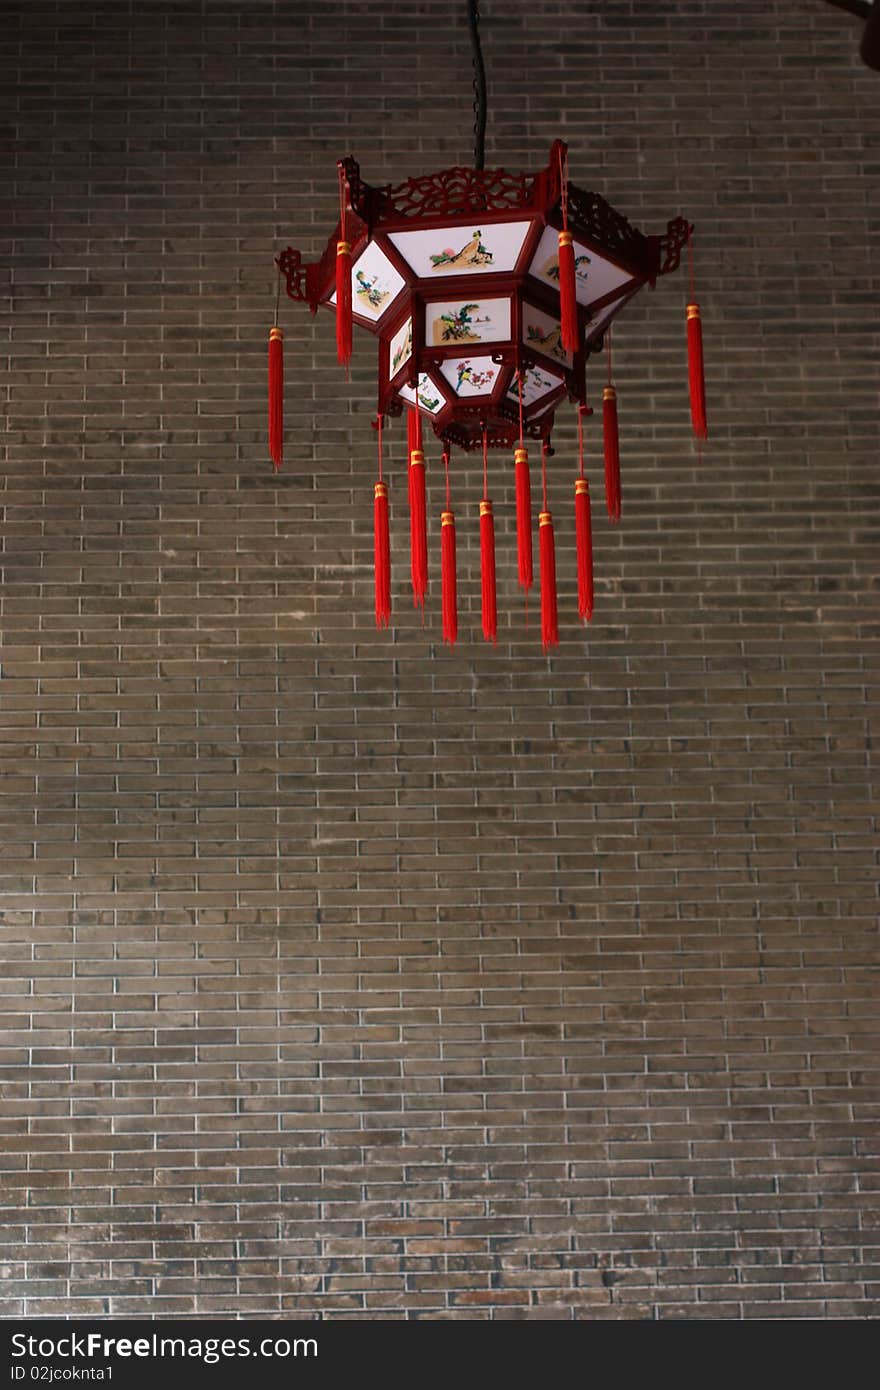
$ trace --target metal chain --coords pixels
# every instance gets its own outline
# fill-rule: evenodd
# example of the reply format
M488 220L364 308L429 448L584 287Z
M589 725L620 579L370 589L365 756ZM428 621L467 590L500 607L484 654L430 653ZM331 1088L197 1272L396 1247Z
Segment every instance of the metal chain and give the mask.
M479 170L483 170L485 159L486 101L486 80L479 33L479 0L467 0L467 9L472 51L474 99L473 103L474 119L473 131L474 137L474 167Z

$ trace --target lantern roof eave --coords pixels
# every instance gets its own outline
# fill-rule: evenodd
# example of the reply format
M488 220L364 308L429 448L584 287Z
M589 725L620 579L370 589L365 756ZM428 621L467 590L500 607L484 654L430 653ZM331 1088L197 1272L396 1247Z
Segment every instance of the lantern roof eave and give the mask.
M511 174L505 169L481 170L460 166L410 178L397 185L370 186L361 177L358 162L349 156L337 163L346 193L346 238L354 245L369 241L375 233L412 227L415 223L456 225L477 218L504 220L518 216L539 217L547 224L562 227L562 171L568 147L559 139L552 145L547 167L533 174ZM678 267L691 224L683 217L670 218L664 235L645 236L599 194L569 184L567 192L568 225L574 237L650 282ZM342 226L340 218L319 260L304 263L301 252L289 246L276 257L278 268L285 277L288 297L308 304L314 313L325 295L328 282L332 279Z

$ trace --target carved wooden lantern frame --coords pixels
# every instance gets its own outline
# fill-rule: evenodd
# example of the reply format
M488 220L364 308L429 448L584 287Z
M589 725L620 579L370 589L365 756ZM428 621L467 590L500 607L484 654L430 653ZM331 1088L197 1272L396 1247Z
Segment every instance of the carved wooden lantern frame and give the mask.
M566 183L566 144L555 141L546 168L534 174L457 167L376 188L364 182L354 158L339 161L342 215L319 260L306 264L299 251L287 246L275 259L290 298L336 313L337 247L342 240L350 245L352 321L379 339L377 415L394 416L413 405L447 448L512 447L520 437L520 390L523 436L548 442L558 404L565 399L584 405L586 360L601 349L610 324L642 288L677 268L692 227L682 216L671 219L662 235L645 236L599 195ZM578 350L566 352L561 340L558 235L565 225L572 236L576 271Z

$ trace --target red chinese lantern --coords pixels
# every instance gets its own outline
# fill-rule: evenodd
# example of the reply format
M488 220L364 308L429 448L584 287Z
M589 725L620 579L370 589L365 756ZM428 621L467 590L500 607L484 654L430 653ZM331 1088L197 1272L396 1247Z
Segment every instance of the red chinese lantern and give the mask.
M379 348L377 418L385 420L408 413L409 465L422 463L424 433L412 421L432 428L447 459L452 450L503 449L516 456L519 511L528 492L528 441L541 441L545 460L557 408L566 400L585 407L587 362L604 347L611 323L642 288L677 268L693 228L684 217L674 217L661 235L644 236L598 194L577 188L567 180L567 146L555 141L546 168L532 174L483 169L479 136L474 167L457 167L375 188L364 182L353 157L339 161L340 217L319 260L305 264L299 251L286 247L275 261L291 298L335 315L340 362L347 363L353 325L376 336ZM689 308L690 390L696 431L705 438L701 344L696 343L693 310ZM620 514L616 397L606 389L606 460L613 459L609 512L615 520ZM414 600L424 602L425 572L423 502L411 519ZM529 501L527 517L518 516L520 582L527 591L531 581L531 538L535 518ZM277 401L273 402L274 458L280 455ZM544 538L544 571L549 574L550 530ZM409 496L413 508L422 494L410 477ZM495 640L494 623L484 624L487 640ZM276 391L280 373L276 362L273 379ZM578 523L583 555L583 516ZM528 548L528 576L522 574Z

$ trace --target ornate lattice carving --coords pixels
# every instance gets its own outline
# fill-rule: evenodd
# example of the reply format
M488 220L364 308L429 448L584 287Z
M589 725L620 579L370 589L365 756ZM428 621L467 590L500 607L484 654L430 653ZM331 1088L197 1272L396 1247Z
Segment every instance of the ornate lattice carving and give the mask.
M303 265L300 251L288 246L275 259L280 273L286 277L288 296L295 300L308 302L307 283L307 273L308 267Z
M517 409L503 401L492 406L488 416L483 411L467 410L474 419L473 426L465 416L443 424L434 425L434 430L438 437L466 452L470 452L482 447L483 429L485 424L488 447L512 448L519 438L519 422ZM527 439L549 439L553 424L555 412L554 406L539 418L525 422L524 429Z
M348 205L363 221L370 223L370 196L376 192L361 179L359 165L355 159L349 156L337 162L337 167L344 180L347 191Z
M287 282L287 293L290 298L308 303L314 313L335 273L337 243L341 235L341 223L338 222L318 261L303 264L301 252L289 246L276 257L276 263ZM339 161L337 166L344 179L345 194L350 214L346 220L347 238L354 243L369 225L370 203L375 192L361 180L359 166L352 157Z
M454 445L465 452L471 452L482 447L482 431L478 428L470 432L465 425L452 423L444 427L435 427L435 432L445 443ZM518 425L506 424L496 420L487 427L487 438L488 448L513 447L518 437Z
M410 178L398 185L387 185L372 189L360 182L358 168L354 161L345 161L345 172L353 165L355 181L352 185L352 208L372 225L386 220L432 216L462 216L490 211L547 209L560 199L560 151L564 156L565 146L557 140L552 148L548 168L536 174L513 174L504 169L480 170L459 166L429 174Z
M432 174L411 178L399 185L376 190L382 196L380 215L383 219L427 216L431 215L452 216L488 211L527 208L532 206L536 178L525 174L513 175L503 170L476 170L460 166Z
M657 239L658 245L658 262L656 274L662 275L676 270L680 264L681 252L687 242L688 237L693 231L693 226L685 217L678 217L668 222L665 235Z
M569 222L573 232L580 232L588 239L626 261L640 265L648 261L648 250L647 239L629 223L627 219L598 194L580 189L571 184L569 188Z

